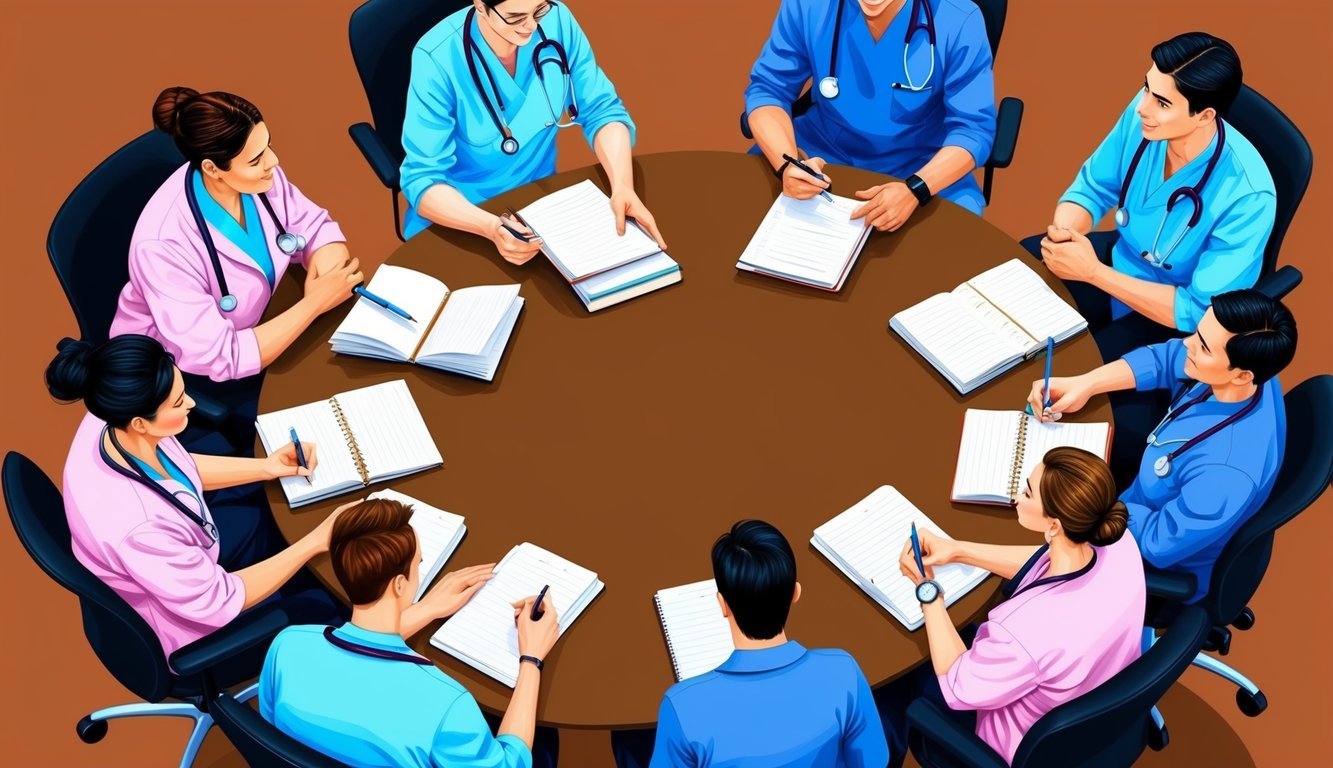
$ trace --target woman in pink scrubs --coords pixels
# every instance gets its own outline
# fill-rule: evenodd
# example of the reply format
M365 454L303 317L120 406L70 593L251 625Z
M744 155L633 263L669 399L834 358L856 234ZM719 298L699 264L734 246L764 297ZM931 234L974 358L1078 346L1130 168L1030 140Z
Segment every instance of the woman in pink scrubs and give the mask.
M269 599L277 599L295 623L335 621L346 612L301 568L309 559L327 550L336 512L306 536L284 549L253 524L253 511L209 506L203 491L310 472L298 465L295 445L288 444L265 459L190 455L175 436L185 429L193 402L171 357L154 338L125 334L96 346L65 340L46 372L47 389L59 400L83 400L89 411L76 434L63 472L63 496L75 557L121 596L155 631L166 655L230 622L243 610ZM311 470L318 463L315 444L302 444Z
M959 562L983 568L1008 580L1004 602L993 608L968 645L950 620L942 595L922 605L931 654L929 675L917 676L917 694L933 697L969 719L974 712L976 733L1010 764L1027 729L1050 710L1099 686L1139 657L1146 596L1142 560L1133 537L1127 532L1128 516L1105 461L1086 451L1068 447L1052 449L1026 480L1016 504L1018 525L1044 535L1045 545L1004 546L955 541L922 531L920 537L925 576L919 574L910 542L906 544L900 562L902 573L916 585L933 578L934 566ZM893 722L899 744L905 743L904 703L893 707L891 694L879 697L886 727Z
M272 146L270 131L257 107L241 97L226 92L199 93L186 87L164 89L152 107L155 126L170 135L188 161L167 179L149 201L136 224L129 253L129 281L121 293L111 336L135 332L158 340L175 357L190 390L220 400L231 409L229 422L221 431L227 442L219 443L216 436L191 428L180 439L193 450L250 456L261 373L301 335L314 319L352 297L351 289L362 280L358 259L351 258L339 226L285 177ZM293 262L307 269L302 300L261 324L276 285Z

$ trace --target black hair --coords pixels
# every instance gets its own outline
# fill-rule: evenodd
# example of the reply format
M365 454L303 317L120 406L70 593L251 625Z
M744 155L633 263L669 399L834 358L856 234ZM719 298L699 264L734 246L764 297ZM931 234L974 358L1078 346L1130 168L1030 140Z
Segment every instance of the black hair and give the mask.
M782 631L788 617L796 583L796 566L793 551L779 530L767 523L757 520L746 520L737 523L716 541L712 550L713 571L719 592L726 601L739 628L747 638L762 640L774 637Z
M141 335L129 334L115 337L96 346L87 342L64 339L57 345L58 353L46 369L45 382L51 395L61 401L83 400L91 413L111 426L124 429L136 416L151 420L169 396L174 382L174 359L157 340Z
M1224 118L1239 92L1242 84L1242 70L1239 57L1233 46L1226 41L1203 32L1187 32L1153 46L1151 57L1158 70L1172 76L1176 87L1188 102L1190 115L1211 107Z
M170 135L178 148L194 168L199 169L205 159L211 160L223 171L229 171L232 159L241 154L255 125L263 121L262 115L256 106L240 96L220 91L201 94L187 87L177 86L162 90L153 106L153 118L156 128Z
M1293 315L1283 303L1255 289L1245 289L1218 294L1212 298L1213 314L1224 329L1234 334L1226 343L1226 351L1231 369L1248 370L1254 375L1254 382L1260 385L1274 377L1290 363L1294 356L1297 343L1297 328Z

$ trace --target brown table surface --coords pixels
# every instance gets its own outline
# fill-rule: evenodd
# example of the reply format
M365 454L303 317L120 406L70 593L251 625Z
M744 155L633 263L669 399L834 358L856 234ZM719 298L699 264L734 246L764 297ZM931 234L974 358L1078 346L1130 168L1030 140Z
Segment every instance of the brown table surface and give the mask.
M812 531L883 484L894 485L955 538L1005 543L1040 542L1017 525L1009 508L949 503L964 408L1022 409L1029 382L1042 375L1042 359L1027 362L964 399L886 325L890 315L1015 256L1027 258L1013 240L987 222L941 199L895 234L873 233L840 294L833 294L735 270L734 265L780 188L760 157L702 150L641 156L634 160L636 189L654 214L683 275L683 283L590 315L553 267L540 257L520 268L501 261L489 240L433 227L396 250L390 263L431 273L451 287L519 282L526 304L493 382L486 383L425 368L332 354L327 341L347 310L326 314L269 370L259 406L266 413L359 387L405 377L444 459L443 467L383 484L465 517L469 533L444 570L499 560L513 545L529 540L598 573L607 586L548 656L538 716L545 725L596 728L652 724L664 691L675 681L652 597L657 590L711 577L711 543L737 520L757 517L779 526L796 551L802 598L792 609L787 635L808 647L841 647L854 655L872 686L900 675L928 656L925 631L908 632L810 546ZM504 711L512 690L428 645L434 624L410 642L466 686L486 710ZM291 511L275 482L268 495L278 526L289 541L302 536L353 493ZM589 177L608 190L598 167L560 173L487 202L484 207L498 213ZM1084 333L1056 353L1060 373L1088 370L1100 362L1093 340ZM959 626L983 616L1000 583L994 576L949 609ZM838 193L848 196L885 178L853 168L830 166ZM1098 398L1077 420L1110 420L1106 398ZM340 594L326 555L311 562L321 579ZM295 299L295 281L287 281L275 307ZM1038 268L1055 290L1068 299L1061 282Z

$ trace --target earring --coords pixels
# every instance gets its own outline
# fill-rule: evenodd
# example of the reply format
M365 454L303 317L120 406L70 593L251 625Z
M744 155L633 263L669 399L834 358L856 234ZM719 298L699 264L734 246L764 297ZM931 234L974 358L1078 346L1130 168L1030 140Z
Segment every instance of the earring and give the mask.
M1049 529L1044 532L1044 538L1045 542L1049 545L1052 541L1054 537L1055 533L1053 529Z

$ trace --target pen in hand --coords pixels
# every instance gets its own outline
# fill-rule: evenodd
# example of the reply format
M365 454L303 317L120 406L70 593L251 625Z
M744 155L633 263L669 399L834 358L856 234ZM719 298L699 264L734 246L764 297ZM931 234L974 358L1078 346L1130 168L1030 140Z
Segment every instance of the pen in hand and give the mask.
M794 165L801 170L821 181L826 181L826 177L801 161L796 158L784 153L782 156L785 161ZM829 193L827 189L820 191L819 195L829 202L833 202L833 198ZM831 190L831 183L829 187Z
M309 470L309 466L300 441L296 431L294 427L290 427L289 432L291 440L295 448L298 463L300 467ZM308 474L305 477L310 485L313 485L312 476Z
M532 606L530 617L532 621L537 621L541 619L544 614L541 606L549 588L549 584L543 586Z

